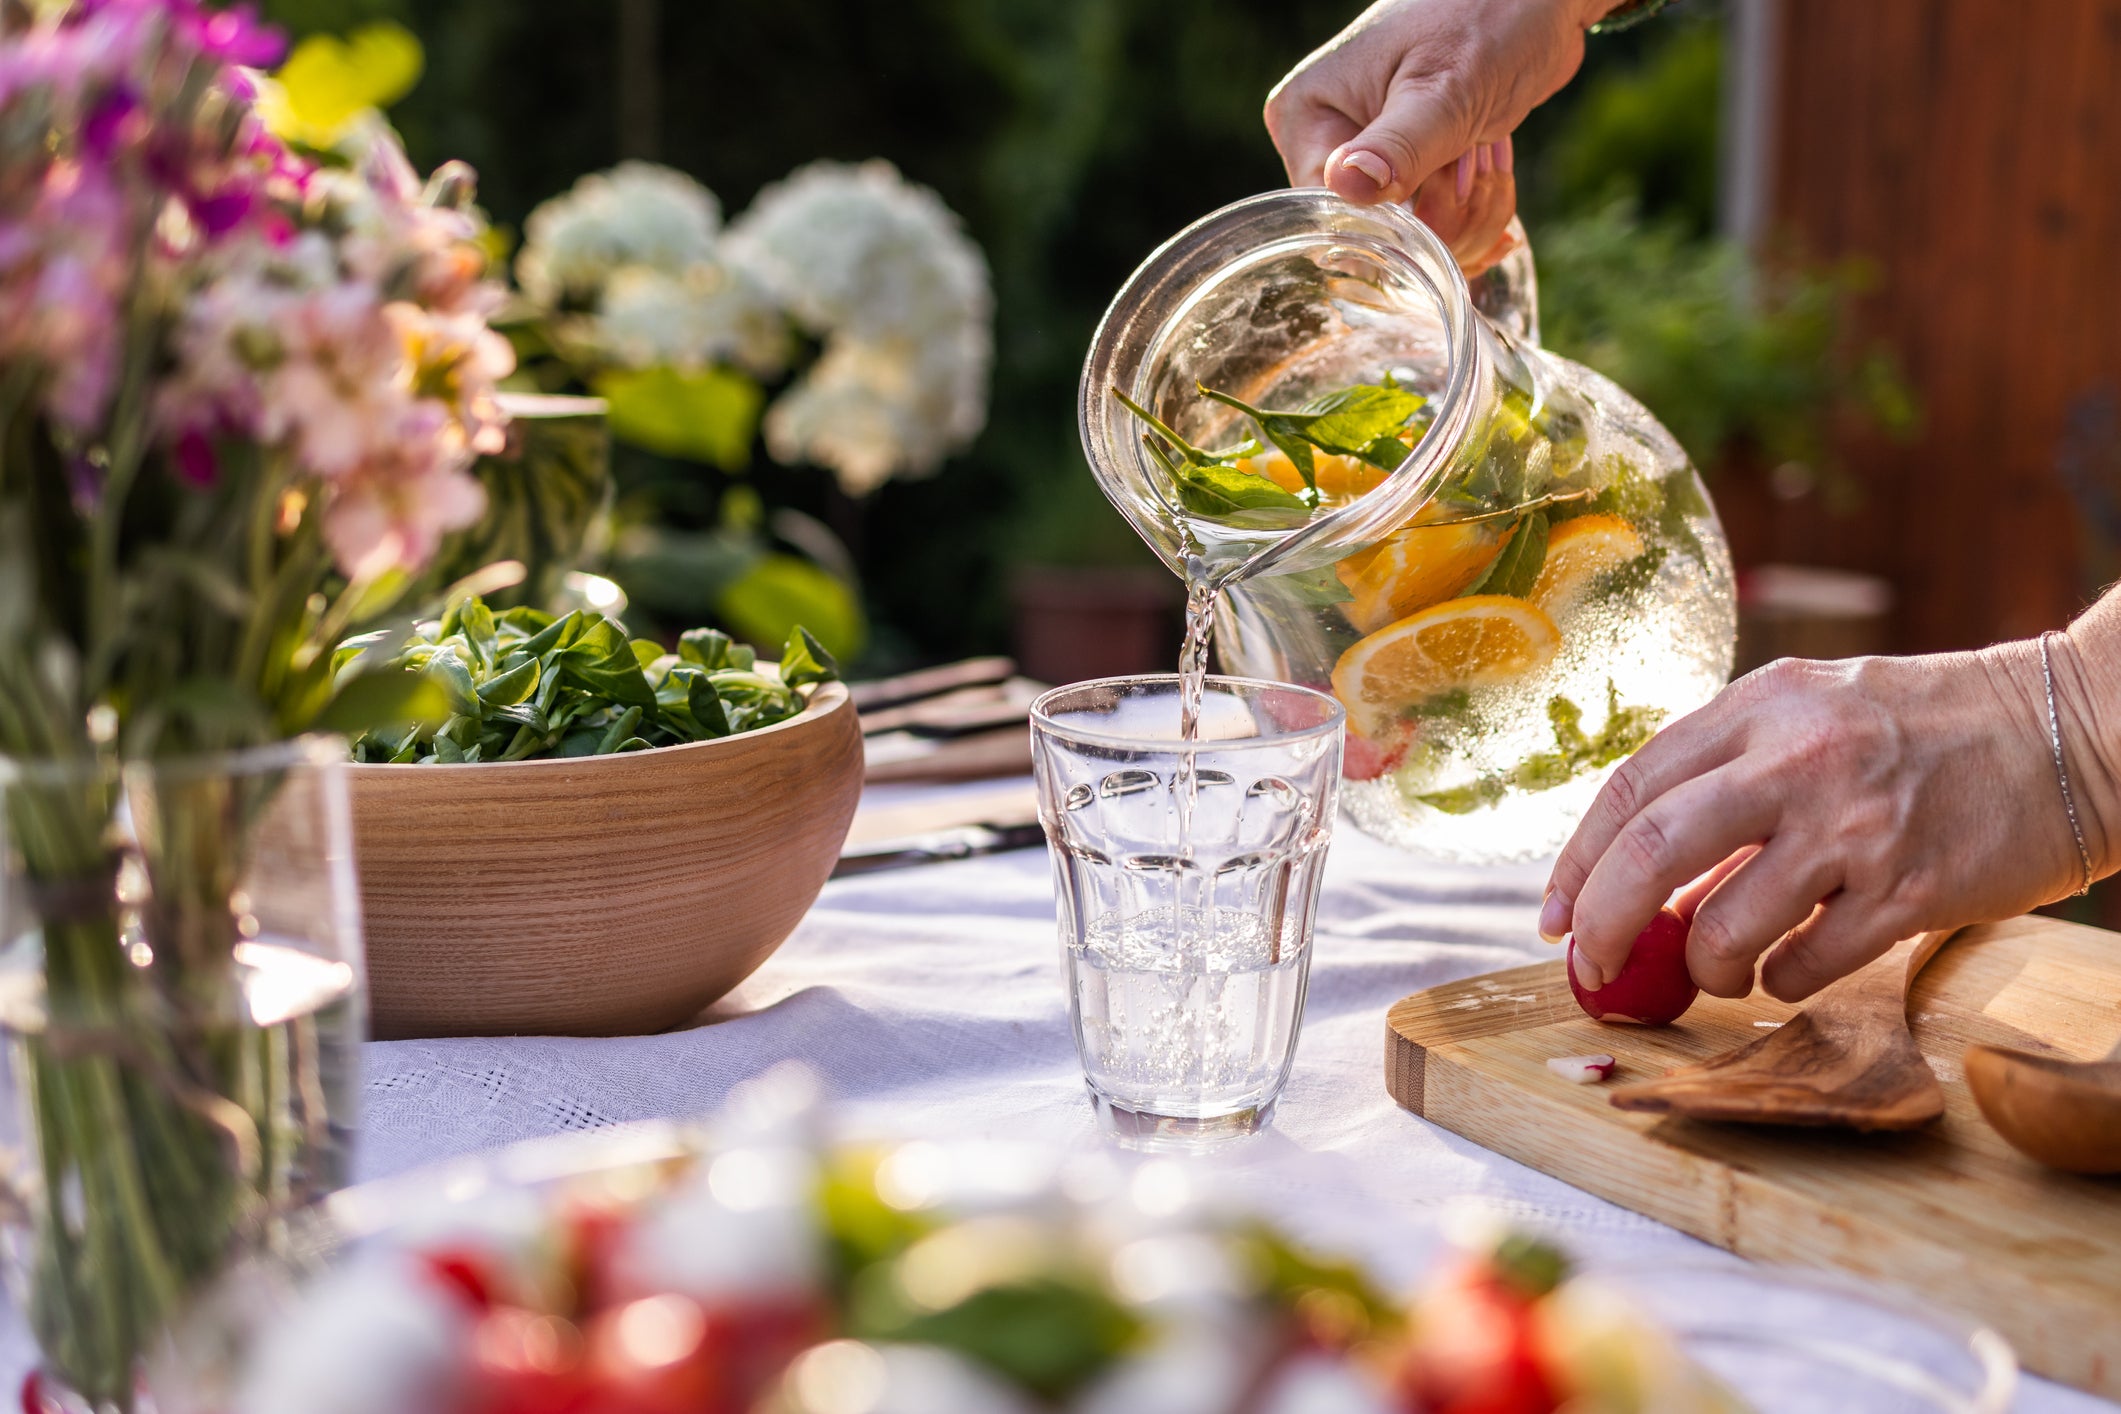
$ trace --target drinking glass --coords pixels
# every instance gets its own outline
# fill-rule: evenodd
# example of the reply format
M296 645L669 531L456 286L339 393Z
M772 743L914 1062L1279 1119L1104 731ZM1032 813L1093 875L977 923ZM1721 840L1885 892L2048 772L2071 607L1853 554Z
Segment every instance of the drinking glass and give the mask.
M1185 1147L1258 1131L1268 1124L1293 1060L1305 993L1317 891L1331 833L1342 754L1343 708L1325 694L1281 683L1207 677L1196 739L1181 739L1181 677L1156 675L1085 682L1048 691L1030 709L1041 818L1052 846L1062 947L1075 1036L1094 1106L1106 1131L1135 1147Z

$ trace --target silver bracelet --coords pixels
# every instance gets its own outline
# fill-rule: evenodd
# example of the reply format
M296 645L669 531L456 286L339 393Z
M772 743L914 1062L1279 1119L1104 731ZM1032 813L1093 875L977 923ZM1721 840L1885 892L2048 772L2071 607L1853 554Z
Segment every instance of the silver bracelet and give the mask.
M2094 870L2081 828L2065 763L2049 648L2049 639L2055 631L2051 630L2041 634L2039 641L2042 662L2048 724L2052 753L2063 802L2082 868L2082 883L2073 896L2081 897L2088 893L2093 881Z

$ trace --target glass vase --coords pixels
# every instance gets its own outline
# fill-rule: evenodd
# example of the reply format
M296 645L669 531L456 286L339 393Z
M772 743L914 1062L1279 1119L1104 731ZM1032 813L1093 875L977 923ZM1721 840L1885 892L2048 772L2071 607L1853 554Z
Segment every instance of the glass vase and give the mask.
M341 743L310 738L242 752L142 763L0 760L0 1012L15 1142L0 1224L10 1277L42 1351L46 1407L133 1411L141 1375L229 1270L292 1247L304 1211L347 1180L357 1045L363 1030L361 935Z

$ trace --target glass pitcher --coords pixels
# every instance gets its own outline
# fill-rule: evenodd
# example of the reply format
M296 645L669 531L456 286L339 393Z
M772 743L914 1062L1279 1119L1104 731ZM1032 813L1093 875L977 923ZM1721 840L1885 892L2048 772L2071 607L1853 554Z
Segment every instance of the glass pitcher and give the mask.
M1530 256L1521 252L1471 289L1445 245L1403 208L1351 206L1321 188L1252 197L1203 218L1152 254L1118 293L1094 337L1079 394L1084 449L1105 493L1199 599L1216 590L1215 640L1225 671L1327 689L1348 709L1344 807L1361 828L1401 847L1468 862L1528 857L1559 848L1613 767L1667 721L1706 702L1729 677L1734 639L1733 573L1725 537L1698 475L1683 450L1641 404L1596 372L1540 349Z

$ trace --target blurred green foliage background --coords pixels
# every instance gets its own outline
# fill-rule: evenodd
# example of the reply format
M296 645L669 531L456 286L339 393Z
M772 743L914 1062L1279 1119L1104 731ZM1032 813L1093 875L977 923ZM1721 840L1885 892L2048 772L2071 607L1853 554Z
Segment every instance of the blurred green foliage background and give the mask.
M1073 404L1080 361L1097 318L1124 277L1155 245L1207 210L1285 181L1259 114L1272 84L1360 9L1351 0L802 0L268 0L266 11L296 33L343 33L380 18L408 25L425 44L426 74L391 114L422 168L459 156L479 169L483 204L505 229L583 173L634 155L671 163L702 179L734 213L764 184L811 159L884 157L943 196L988 254L997 298L996 358L988 426L976 445L929 480L891 484L861 504L847 500L821 471L779 468L761 456L736 475L629 453L618 466L622 487L657 481L667 515L711 529L731 483L757 488L733 502L747 513L791 507L831 527L857 562L872 626L866 669L1007 647L1010 573L1019 564L1150 564L1147 553L1095 488L1078 449ZM1594 360L1662 413L1705 465L1746 440L1773 442L1774 458L1805 454L1819 439L1780 435L1815 423L1830 393L1823 353L1837 338L1838 281L1802 283L1793 312L1764 306L1742 255L1713 239L1722 14L1704 0L1645 27L1594 42L1579 81L1529 120L1517 139L1524 211L1540 260L1550 344ZM1706 373L1699 352L1706 337L1720 356Z

